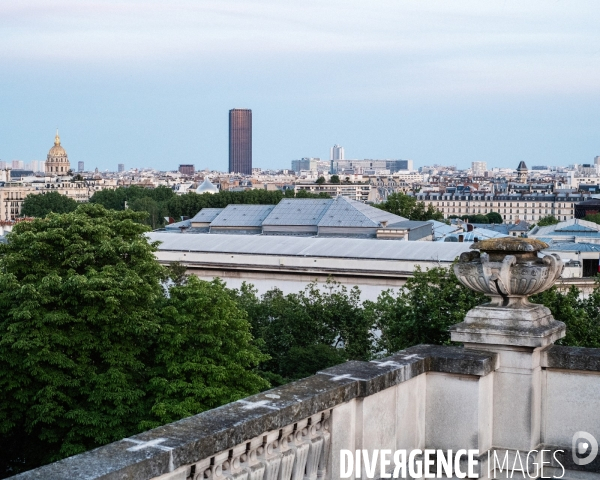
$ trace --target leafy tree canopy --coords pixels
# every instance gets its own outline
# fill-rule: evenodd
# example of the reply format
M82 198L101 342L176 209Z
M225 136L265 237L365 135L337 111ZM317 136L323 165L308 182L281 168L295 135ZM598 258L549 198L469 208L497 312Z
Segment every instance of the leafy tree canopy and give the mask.
M312 375L319 370L342 362L349 359L369 359L372 354L372 336L371 325L361 305L359 288L348 289L332 281L321 286L311 283L300 293L284 295L280 289L274 289L259 297L250 285L244 284L240 290L234 293L237 303L248 312L254 336L261 341L263 351L272 358L260 365L263 373L272 383L279 384Z
M44 218L51 212L56 213L68 213L73 211L77 208L78 204L74 199L72 199L55 191L53 192L47 192L39 194L28 194L23 201L21 214L28 217Z
M467 311L475 306L486 302L486 297L463 286L458 280L451 269L439 267L423 271L417 267L412 278L408 279L404 287L395 293L390 290L383 292L375 302L365 302L365 307L374 327L382 332L377 344L377 350L386 353L390 353L420 344L450 344L450 338L448 329L451 325L462 322Z
M325 183L326 183L326 181L324 177L322 176L320 176L316 181L317 184L321 185Z
M8 243L0 246L0 430L5 448L0 451L1 472L13 473L129 436L145 429L206 410L267 388L269 384L254 371L256 364L267 359L253 343L246 313L240 309L222 283L200 281L194 277L173 283L167 292L163 284L169 272L154 259L155 244L149 243L144 235L147 227L140 223L144 214L132 211L106 210L102 205L84 204L74 212L18 224L8 236Z
M421 221L430 220L435 220L442 221L444 217L442 213L431 205L425 206L424 202L418 202L415 197L400 192L389 194L386 201L373 206L381 209L406 218L412 220L417 220Z
M553 215L548 215L538 220L537 223L538 226L547 226L554 225L559 223L559 220Z
M335 184L339 184L341 183L340 179L338 175L332 175L330 178L330 183Z
M583 219L587 221L593 222L599 224L600 224L600 214L587 214Z
M503 220L500 214L496 212L491 212L487 214L464 215L462 216L451 215L449 218L459 218L470 223L490 224L503 223Z

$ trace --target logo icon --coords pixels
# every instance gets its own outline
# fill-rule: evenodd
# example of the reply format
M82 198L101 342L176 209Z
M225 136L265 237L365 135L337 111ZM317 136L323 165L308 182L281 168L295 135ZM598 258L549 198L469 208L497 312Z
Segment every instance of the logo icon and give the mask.
M574 434L572 441L572 456L575 464L581 466L590 464L596 457L598 453L598 443L594 436L587 432L579 431Z

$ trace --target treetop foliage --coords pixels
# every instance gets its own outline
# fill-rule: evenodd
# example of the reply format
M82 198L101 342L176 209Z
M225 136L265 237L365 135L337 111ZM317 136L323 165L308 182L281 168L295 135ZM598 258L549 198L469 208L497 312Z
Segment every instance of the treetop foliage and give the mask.
M590 214L586 215L583 219L584 220L600 224L600 214L596 213L598 214Z
M456 216L454 215L448 217L450 218L459 218L470 223L483 224L502 224L503 222L502 216L496 212L490 212L487 214L479 214L471 215Z
M0 245L0 432L7 447L0 452L0 460L6 473L29 468L92 448L136 433L246 396L268 387L268 383L254 371L256 365L268 358L254 345L246 313L237 306L221 282L202 282L194 278L165 287L169 271L158 264L154 256L156 245L148 242L144 234L148 228L140 223L144 213L108 210L100 205L84 204L74 212L17 224L8 237L8 243Z
M415 197L400 192L389 194L387 200L379 204L373 206L389 212L406 218L410 220L415 220L419 221L432 220L443 221L444 218L442 213L431 205L425 206L424 202L418 202Z
M537 221L537 225L541 227L542 226L547 226L554 225L559 223L559 220L553 215L549 215L542 218Z
M75 200L63 195L56 191L51 192L46 192L39 194L28 194L23 201L21 214L24 216L29 217L43 218L50 213L69 213L75 210L79 204Z

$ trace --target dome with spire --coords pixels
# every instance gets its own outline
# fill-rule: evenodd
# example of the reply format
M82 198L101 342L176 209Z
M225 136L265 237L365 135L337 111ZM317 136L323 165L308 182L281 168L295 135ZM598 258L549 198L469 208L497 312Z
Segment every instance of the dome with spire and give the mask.
M203 183L196 189L196 193L200 194L207 193L213 194L219 192L219 190L215 185L211 183L207 176Z
M63 176L67 175L70 170L70 165L66 151L61 145L60 137L57 129L54 142L54 146L49 150L47 157L45 170L46 174Z

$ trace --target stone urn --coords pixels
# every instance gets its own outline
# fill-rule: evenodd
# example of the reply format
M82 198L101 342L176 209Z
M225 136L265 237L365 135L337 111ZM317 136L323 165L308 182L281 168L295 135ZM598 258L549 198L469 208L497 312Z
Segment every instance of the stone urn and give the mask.
M454 268L454 272L461 283L471 289L485 294L490 298L490 302L476 307L468 312L463 323L450 327L452 340L471 344L488 343L518 345L536 347L549 344L565 335L565 327L563 323L555 320L546 306L530 303L528 296L547 290L556 282L563 270L563 263L557 255L540 255L540 251L549 246L543 242L534 239L510 237L479 241L470 246L476 251L463 253Z

